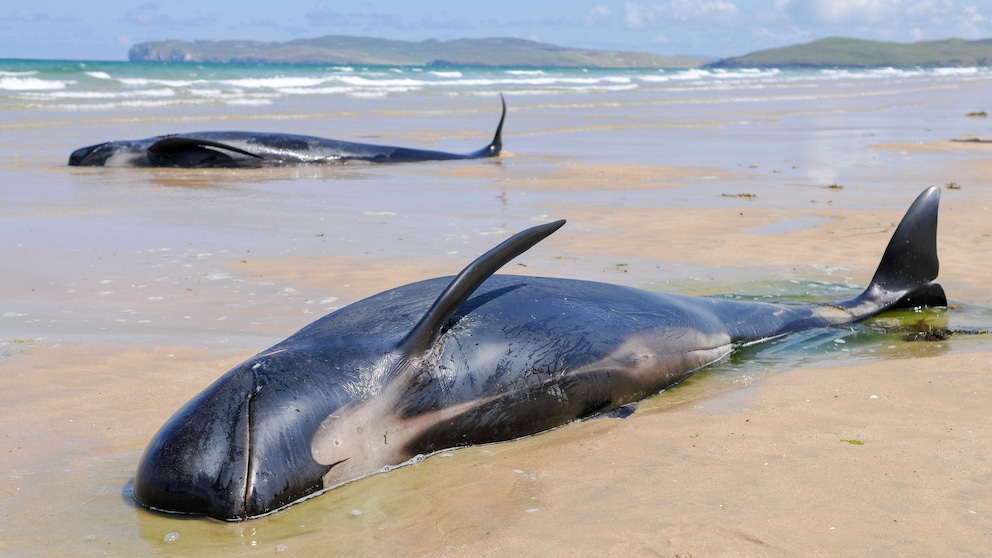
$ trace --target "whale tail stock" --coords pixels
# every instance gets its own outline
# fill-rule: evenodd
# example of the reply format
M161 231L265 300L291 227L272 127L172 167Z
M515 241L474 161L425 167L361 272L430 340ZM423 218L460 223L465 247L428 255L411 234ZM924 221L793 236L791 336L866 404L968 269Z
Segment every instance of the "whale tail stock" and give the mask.
M923 306L939 307L948 305L942 286L934 282L939 270L936 241L938 208L940 195L940 187L932 186L918 196L897 227L884 252L878 267L867 289L857 297L835 304L850 312L858 320L891 308L913 308Z

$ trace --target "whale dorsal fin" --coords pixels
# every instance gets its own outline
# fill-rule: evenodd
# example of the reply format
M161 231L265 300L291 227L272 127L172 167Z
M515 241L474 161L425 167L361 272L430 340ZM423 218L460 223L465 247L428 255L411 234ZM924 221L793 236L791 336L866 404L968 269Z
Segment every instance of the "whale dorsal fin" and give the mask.
M565 224L565 220L559 220L530 228L516 234L490 250L465 267L449 284L418 323L404 338L398 346L405 355L412 356L422 354L436 342L444 326L459 308L487 279L508 262L529 249Z

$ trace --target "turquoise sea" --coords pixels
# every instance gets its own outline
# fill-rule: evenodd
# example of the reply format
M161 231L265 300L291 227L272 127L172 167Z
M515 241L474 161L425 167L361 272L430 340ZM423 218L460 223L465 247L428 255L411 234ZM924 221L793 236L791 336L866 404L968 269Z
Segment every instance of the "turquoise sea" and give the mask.
M106 111L125 108L150 108L207 106L270 106L290 97L333 97L384 98L406 96L462 96L503 94L549 96L620 92L666 94L680 97L717 92L793 89L815 97L818 89L840 86L852 87L860 83L922 81L937 83L963 80L992 81L991 68L881 69L754 69L731 70L675 69L444 68L302 65L186 64L14 60L0 60L0 106L4 110L22 109L77 111Z

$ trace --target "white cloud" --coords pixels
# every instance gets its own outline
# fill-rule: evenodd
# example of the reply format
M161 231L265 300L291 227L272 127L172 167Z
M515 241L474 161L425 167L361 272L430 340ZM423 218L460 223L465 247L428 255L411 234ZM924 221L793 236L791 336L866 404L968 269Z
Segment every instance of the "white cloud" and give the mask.
M653 19L653 12L650 8L646 8L638 4L631 2L625 2L625 15L624 20L627 27L633 29L640 29L644 28L649 20Z
M176 11L182 11L175 7L167 7L165 11L157 4L153 2L145 2L133 10L125 11L124 16L124 21L132 25L151 28L158 30L166 29L211 27L216 24L216 17L212 14L206 13L192 14L184 13L182 18L176 18L169 14L167 10Z
M966 38L986 38L992 31L992 16L982 14L977 7L969 6L962 11L961 18L961 22L960 27L962 36ZM986 13L992 12L992 10L985 8Z
M990 22L990 18L981 14L977 8L973 6L969 6L964 9L963 16L965 22L972 25L988 24Z
M923 24L932 23L932 18L941 19L953 18L958 13L953 0L814 0L802 1L775 0L775 8L784 11L798 21L813 24L837 25L848 24L868 24L875 23L894 24L907 21L917 21Z
M585 24L588 26L595 26L608 24L612 18L612 11L610 7L606 5L597 5L585 16Z
M957 37L968 39L978 39L992 36L992 3L988 0L773 0L774 10L768 14L775 16L773 30L798 29L813 38L831 35L848 36L890 41L936 40Z
M128 22L139 25L170 25L175 22L171 17L160 12L158 5L152 2L146 2L137 7L136 9L125 12L125 17Z
M77 16L71 15L53 15L46 13L41 13L29 10L24 9L8 14L0 14L0 22L9 23L30 25L34 24L47 26L53 23L78 23L81 19Z
M721 0L702 1L696 0L673 0L667 3L667 11L675 19L682 21L704 18L732 16L738 13L737 7L734 3Z
M814 0L808 3L808 9L815 20L823 23L870 22L876 22L901 12L903 2L899 0Z
M671 0L667 2L659 3L648 6L629 1L625 3L625 25L631 29L640 29L658 24L671 23L684 23L702 21L710 22L719 21L724 21L737 15L739 11L735 3L724 0Z

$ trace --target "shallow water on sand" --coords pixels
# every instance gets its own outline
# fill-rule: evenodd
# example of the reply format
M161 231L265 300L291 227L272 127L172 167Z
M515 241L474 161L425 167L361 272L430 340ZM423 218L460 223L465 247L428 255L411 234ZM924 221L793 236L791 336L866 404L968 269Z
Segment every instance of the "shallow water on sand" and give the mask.
M498 118L497 97L399 93L383 98L288 96L262 106L205 105L77 112L42 108L7 110L0 124L0 239L0 437L0 555L296 554L515 555L522 551L723 555L887 552L986 549L992 521L983 499L990 482L988 341L984 336L962 336L935 343L911 343L869 331L818 331L750 349L641 406L630 418L586 421L516 442L450 452L343 487L263 519L235 524L163 517L135 508L128 491L135 465L148 439L175 410L227 369L334 309L400 283L451 273L508 235L537 222L564 217L569 225L509 265L504 272L584 278L681 293L818 300L849 295L867 283L896 221L923 187L945 184L941 214L942 282L956 306L926 319L951 328L992 326L987 254L992 249L990 154L984 145L945 142L957 137L992 135L987 121L964 115L988 107L986 80L902 76L832 83L813 96L806 84L685 92L628 89L507 94L506 154L496 160L258 170L93 169L64 166L72 149L103 141L198 129L271 130L451 151L472 151L488 142Z

